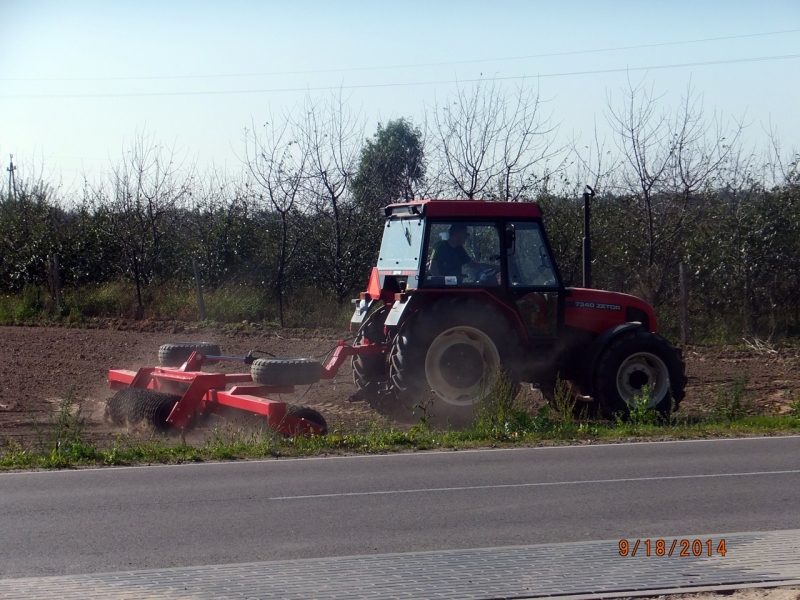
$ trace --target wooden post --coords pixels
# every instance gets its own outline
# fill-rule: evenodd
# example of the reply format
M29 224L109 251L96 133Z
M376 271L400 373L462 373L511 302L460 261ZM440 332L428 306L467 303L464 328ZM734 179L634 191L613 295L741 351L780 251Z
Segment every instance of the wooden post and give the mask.
M200 316L201 321L205 321L206 317L206 312L204 304L201 284L199 263L197 259L193 259L194 276L195 278Z
M681 344L685 346L688 340L688 275L685 263L681 262L679 266L680 290L681 320L680 326Z
M61 292L60 269L60 262L58 253L54 253L53 258L53 272L52 277L53 289L55 297L56 307L58 310L61 306Z

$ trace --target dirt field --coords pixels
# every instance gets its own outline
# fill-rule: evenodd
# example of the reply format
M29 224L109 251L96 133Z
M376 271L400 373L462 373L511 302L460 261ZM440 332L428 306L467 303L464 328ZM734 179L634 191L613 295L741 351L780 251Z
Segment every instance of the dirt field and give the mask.
M135 332L124 322L106 323L107 329L0 327L0 443L12 439L26 444L36 440L36 422L46 422L48 413L71 391L88 419L87 438L104 446L121 432L103 422L104 403L112 395L105 380L108 368L134 368L156 364L158 345L172 341L213 341L219 343L224 353L241 356L251 349L263 350L278 356L297 356L320 357L333 347L339 337L348 337L350 333L329 331L263 330L246 325L236 333L160 324L137 324ZM685 350L689 383L681 414L702 412L713 408L716 390L744 375L748 376L747 394L762 411L782 411L800 391L800 349L785 349L773 354L721 348L692 347ZM310 389L300 388L298 394L283 396L286 401L315 408L324 414L331 428L355 428L386 420L362 402L351 402L347 399L355 392L349 363L335 380L321 382Z

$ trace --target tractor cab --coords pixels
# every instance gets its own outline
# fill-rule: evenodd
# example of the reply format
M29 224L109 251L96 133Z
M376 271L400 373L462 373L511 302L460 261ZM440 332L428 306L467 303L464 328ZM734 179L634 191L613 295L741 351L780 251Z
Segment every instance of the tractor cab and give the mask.
M530 337L542 341L555 336L557 330L559 299L563 294L563 287L542 224L540 211L536 204L471 201L422 201L386 207L386 223L376 271L380 289L391 293L420 291L432 297L441 293L450 294L482 292L505 306L515 306Z
M425 200L387 206L382 245L366 291L358 297L350 328L357 331L353 372L359 395L376 406L413 410L433 399L433 413L440 424L467 424L474 417L473 407L487 397L499 370L506 372L515 383L530 382L548 399L554 397L557 380L567 381L580 400L581 410L601 410L607 417L626 412L647 385L650 390L652 406L662 414L675 409L682 398L686 379L680 352L659 335L654 311L644 300L622 293L584 288L565 287L549 245L538 206L534 203L514 203L473 200Z

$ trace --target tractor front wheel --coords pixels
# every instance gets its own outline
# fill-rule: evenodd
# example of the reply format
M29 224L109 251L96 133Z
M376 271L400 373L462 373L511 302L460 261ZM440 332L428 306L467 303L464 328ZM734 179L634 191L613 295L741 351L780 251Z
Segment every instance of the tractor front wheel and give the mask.
M523 352L516 333L505 318L494 309L473 300L452 300L439 302L429 309L423 309L409 320L396 337L392 348L390 372L392 391L403 406L416 412L418 417L428 417L430 423L441 425L448 424L459 427L467 425L472 421L475 406L490 396L498 373L504 371L514 380L519 371L518 366Z
M601 410L605 418L628 417L637 399L648 398L648 408L653 409L664 418L677 408L684 397L686 384L685 367L680 351L659 335L641 329L621 335L611 342L601 355L595 374L595 394ZM645 386L649 389L649 397L644 392Z

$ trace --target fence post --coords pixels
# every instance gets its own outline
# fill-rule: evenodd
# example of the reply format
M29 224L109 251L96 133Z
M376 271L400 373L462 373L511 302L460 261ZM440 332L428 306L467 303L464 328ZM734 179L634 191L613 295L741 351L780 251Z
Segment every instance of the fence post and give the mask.
M206 312L203 297L201 284L199 263L197 259L193 259L194 274L196 285L198 301L198 305L200 313L200 317L203 322L206 318Z
M679 266L680 292L681 318L680 326L681 344L685 346L688 340L688 273L684 262L681 262Z
M55 296L56 308L60 310L61 304L61 291L60 268L60 261L58 253L54 253L52 258L53 262L53 268L52 281L54 294Z

